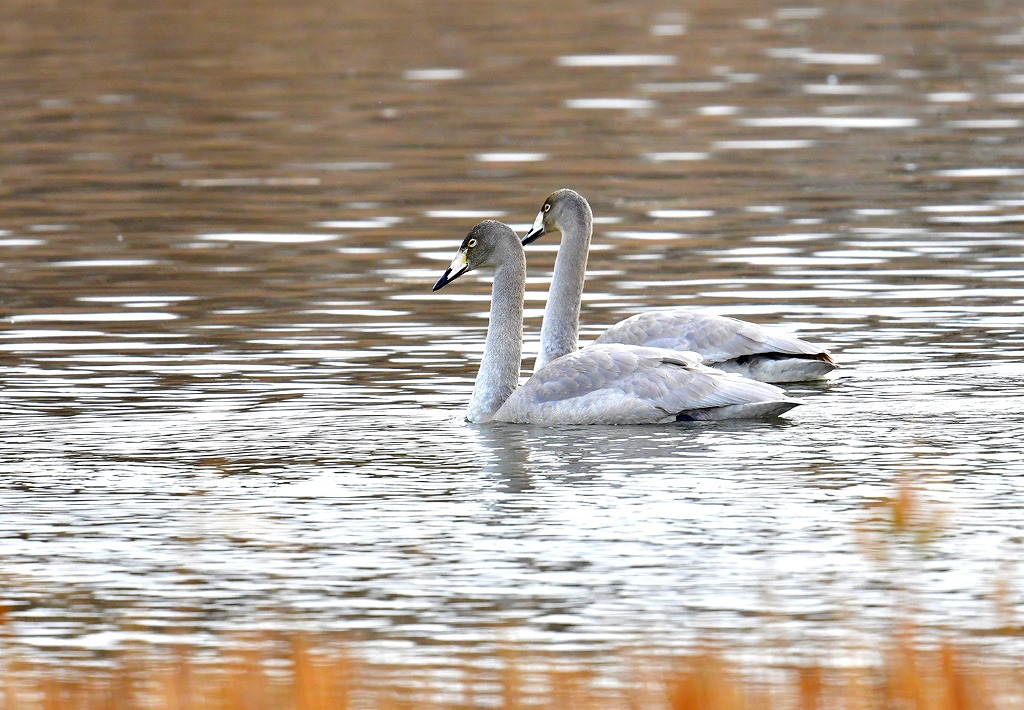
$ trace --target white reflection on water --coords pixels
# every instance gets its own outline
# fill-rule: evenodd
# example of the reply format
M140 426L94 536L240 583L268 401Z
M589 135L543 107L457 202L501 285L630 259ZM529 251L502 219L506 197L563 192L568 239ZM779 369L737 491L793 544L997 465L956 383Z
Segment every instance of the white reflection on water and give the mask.
M686 25L677 23L668 24L668 23L652 25L650 29L652 35L665 37L672 36L680 36L686 34Z
M971 178L991 178L1020 177L1024 176L1024 168L1004 167L977 167L975 168L958 168L938 170L935 174L942 177Z
M228 241L273 244L291 244L314 243L336 240L339 236L331 234L274 233L253 233L240 232L236 233L217 233L196 235L198 239L212 241Z
M364 219L332 220L317 222L315 226L332 229L379 229L391 227L402 222L403 218L392 216L382 216Z
M24 238L2 238L0 241L0 247L18 247L37 246L43 243L43 241L38 239ZM0 236L10 233L0 230Z
M79 296L74 299L80 302L136 304L143 303L168 303L195 300L196 296L145 294L147 295L117 296Z
M927 100L937 103L962 103L969 102L975 99L975 94L971 92L934 92L926 95Z
M971 130L1003 130L1019 128L1024 126L1024 120L1020 119L967 119L963 120L953 120L949 121L949 125L954 128L959 128Z
M89 259L85 260L74 260L53 262L53 266L67 268L102 269L107 268L130 267L141 267L155 265L157 261L150 259Z
M547 160L549 156L545 153L531 153L525 152L521 153L509 152L492 152L488 153L480 153L474 156L477 161L488 163L521 162L538 162Z
M803 91L808 94L813 95L858 96L885 94L893 94L900 91L900 87L893 85L874 85L852 84L835 82L823 84L807 84L803 86Z
M183 187L213 188L252 187L315 187L321 184L320 178L310 177L281 177L261 178L231 177L229 178L199 178L185 179L180 182Z
M717 150L788 150L812 147L817 142L812 140L790 139L778 139L774 140L742 140L716 141L712 147Z
M961 224L1001 224L1020 223L1024 222L1024 214L992 215L961 215L945 215L933 216L929 218L930 222L938 223Z
M413 81L451 81L465 78L466 74L465 70L457 68L426 68L420 69L407 70L403 75L406 80Z
M632 54L597 54L595 55L570 55L558 57L557 65L567 67L637 67L672 66L676 64L677 58L672 55Z
M952 204L950 205L923 205L915 208L916 211L931 213L957 213L984 212L993 211L997 209L996 205L984 204L964 204L962 205Z
M738 119L742 125L758 128L819 128L842 129L846 128L865 129L884 129L907 128L919 125L919 119L906 117L860 117L838 116L833 117L825 116L794 116L794 117L750 118Z
M9 320L13 323L38 322L128 322L173 320L179 317L175 314L163 312L144 312L133 311L127 312L75 313L49 313L19 314L10 316Z
M691 151L683 152L657 152L644 154L644 158L653 162L695 161L699 161L704 160L710 157L707 152Z
M580 98L576 99L568 99L563 102L566 108L590 110L649 110L657 107L657 102L649 99L629 98Z
M637 240L672 240L683 239L688 236L684 233L668 231L646 231L624 230L605 231L604 236L615 238Z
M809 64L832 64L844 66L859 66L881 64L883 60L883 56L879 54L867 53L818 52L802 52L797 58L802 62Z
M779 235L759 235L751 238L751 242L815 242L819 240L825 240L837 236L831 233L819 232L810 232L805 234Z
M712 210L696 209L661 209L657 210L652 210L648 212L649 216L656 219L691 219L711 217L716 213Z
M285 166L290 169L307 170L317 170L337 172L385 170L394 166L391 162L376 161L336 161L332 162L290 163Z
M424 213L426 217L441 219L466 220L481 219L496 219L504 216L505 212L498 210L469 210L447 209L435 209L429 210Z
M709 106L702 106L697 109L698 114L706 116L729 116L738 114L741 110L740 107L731 105L713 105Z
M28 354L33 353L92 352L103 352L118 353L124 351L140 351L147 350L160 351L209 348L213 346L193 343L169 342L165 340L161 340L154 342L142 342L122 339L110 340L103 342L71 342L49 341L33 339L22 343L0 343L0 350L7 352Z
M638 84L638 88L642 91L646 91L652 93L695 93L718 92L725 90L729 86L725 82L715 81L703 81L699 82L660 82L642 83Z

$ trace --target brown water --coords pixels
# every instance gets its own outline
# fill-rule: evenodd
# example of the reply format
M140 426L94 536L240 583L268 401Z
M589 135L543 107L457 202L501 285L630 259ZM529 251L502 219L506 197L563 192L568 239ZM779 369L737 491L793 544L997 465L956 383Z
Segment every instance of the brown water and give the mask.
M21 647L88 657L133 643L215 643L223 631L258 628L341 630L366 641L367 651L448 665L513 641L599 659L611 648L680 647L709 634L758 653L779 637L845 656L885 629L901 586L911 587L925 623L1007 645L993 592L1008 579L1010 607L1022 605L1017 559L1024 536L1024 366L1021 362L1024 291L1024 19L1016 2L720 3L628 2L297 2L77 3L7 0L0 8L0 301L4 325L0 338L0 591ZM640 309L686 304L782 327L830 347L844 366L828 385L792 388L806 403L781 422L650 428L549 429L468 425L461 420L482 346L489 284L480 277L429 293L465 232L482 217L498 217L523 230L550 191L568 185L588 196L599 219L583 315L585 336ZM923 549L902 550L892 568L866 556L856 531L903 476L946 515L943 534ZM554 244L531 249L527 352L534 352Z

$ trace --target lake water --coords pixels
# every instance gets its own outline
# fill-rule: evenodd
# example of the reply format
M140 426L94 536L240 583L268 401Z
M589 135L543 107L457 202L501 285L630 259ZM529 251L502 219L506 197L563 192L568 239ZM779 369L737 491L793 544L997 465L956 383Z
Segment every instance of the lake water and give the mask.
M0 9L0 422L0 598L9 610L14 645L30 656L91 658L128 645L185 642L211 647L236 629L341 631L370 656L459 665L511 643L596 661L623 649L679 649L707 636L760 655L779 642L842 660L871 644L909 604L923 624L1019 652L1005 615L1024 604L1019 567L1024 539L1024 240L1024 20L1016 3L818 2L813 5L744 2L380 3L295 2L71 3L7 0ZM825 384L790 387L806 403L777 421L655 427L541 428L467 425L462 418L482 348L489 294L487 277L468 276L436 295L429 290L474 222L493 216L524 230L549 192L567 185L588 196L598 219L582 316L585 338L639 309L687 305L770 324L828 346L843 367ZM943 519L937 537L879 562L867 545L900 481L912 481L925 508ZM530 249L526 353L534 353L556 243L551 236Z

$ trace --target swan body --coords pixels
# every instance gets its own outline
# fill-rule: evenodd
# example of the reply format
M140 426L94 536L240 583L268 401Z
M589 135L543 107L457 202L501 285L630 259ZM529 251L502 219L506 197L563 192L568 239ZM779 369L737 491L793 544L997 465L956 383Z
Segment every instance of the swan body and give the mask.
M795 382L822 378L837 367L827 352L806 341L741 320L682 308L650 311L634 315L612 326L595 340L595 344L639 344L676 350L693 351L702 357L704 363L719 370L731 372L764 382Z
M494 421L548 425L607 424L647 424L694 420L712 420L776 416L800 404L775 386L709 368L685 352L615 343L595 345L563 355L540 368L523 385L518 384L522 350L522 323L526 270L525 254L516 233L503 223L487 220L475 226L466 237L451 264L433 287L436 291L470 270L482 267L495 268L489 322L484 351L466 417L471 422Z
M658 347L698 353L706 365L764 382L792 382L820 379L838 366L825 349L800 339L736 319L683 308L642 312L611 327L595 341L595 345L617 344ZM578 349L579 311L593 226L592 210L586 200L574 191L562 188L548 197L522 242L525 246L549 231L560 231L562 236L541 331L541 345L536 364L538 369L555 359Z
M797 405L797 401L780 397L781 393L760 388L748 388L754 381L736 377L722 378L708 374L715 372L691 359L663 349L612 344L589 347L558 359L540 370L512 394L494 417L500 421L540 424L641 424L693 420L713 420L777 415ZM757 401L767 395L768 401Z

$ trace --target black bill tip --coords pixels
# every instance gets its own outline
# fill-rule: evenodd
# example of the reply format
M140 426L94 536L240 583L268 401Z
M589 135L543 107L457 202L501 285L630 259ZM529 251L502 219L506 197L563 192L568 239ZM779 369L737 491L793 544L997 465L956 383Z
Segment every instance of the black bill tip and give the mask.
M453 280L455 280L451 277L452 269L449 267L434 285L431 292L436 292L442 288Z
M544 227L540 226L541 227L535 227L530 229L521 240L521 244L525 246L533 242L546 233Z
M464 251L460 251L451 264L445 271L433 287L432 291L436 292L468 271L469 268Z

